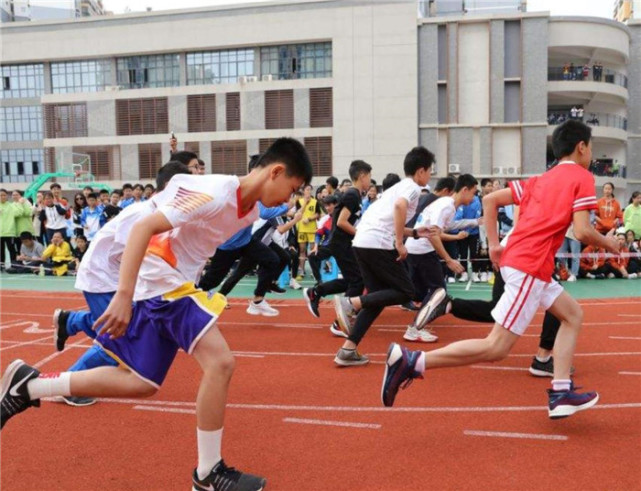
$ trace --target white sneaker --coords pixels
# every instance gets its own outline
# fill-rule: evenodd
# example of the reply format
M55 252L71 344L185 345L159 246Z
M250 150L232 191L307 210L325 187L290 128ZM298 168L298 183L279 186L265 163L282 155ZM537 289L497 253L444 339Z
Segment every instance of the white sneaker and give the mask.
M477 283L480 282L479 274L474 272L472 274L472 281L473 283Z
M632 273L628 275L628 279L636 279L638 277L637 273Z
M289 283L289 287L295 290L300 290L302 287L295 278L291 278Z
M614 273L608 273L607 277L608 279L612 279L616 277L615 276Z
M594 274L590 273L586 273L586 278L590 279L594 279L597 277Z
M465 272L461 274L458 281L462 283L464 283L468 282L468 274L469 273Z
M405 340L414 342L433 343L438 340L438 336L431 333L426 329L418 329L412 325L409 325L403 337Z
M267 301L263 299L262 301L257 304L250 300L249 302L249 306L247 309L247 313L251 315L261 315L271 317L279 315L279 311L270 306Z
M451 276L450 276L447 278L447 282L451 284L451 283L455 283L456 281L455 277Z
M340 327L344 332L349 334L351 332L351 328L350 315L354 313L354 309L348 298L341 295L334 295L334 306L338 322Z
M488 277L488 273L486 272L481 272L479 278L480 278L480 282L487 283L489 278Z
M572 274L570 274L567 279L567 282L576 282L577 280L576 276L575 276Z

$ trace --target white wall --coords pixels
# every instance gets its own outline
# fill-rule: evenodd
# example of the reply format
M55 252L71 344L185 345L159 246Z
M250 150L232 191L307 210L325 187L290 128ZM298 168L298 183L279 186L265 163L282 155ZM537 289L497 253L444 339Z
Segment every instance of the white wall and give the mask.
M489 97L490 91L489 62L490 58L489 23L467 24L460 23L458 27L458 112L460 124L487 124L489 120Z

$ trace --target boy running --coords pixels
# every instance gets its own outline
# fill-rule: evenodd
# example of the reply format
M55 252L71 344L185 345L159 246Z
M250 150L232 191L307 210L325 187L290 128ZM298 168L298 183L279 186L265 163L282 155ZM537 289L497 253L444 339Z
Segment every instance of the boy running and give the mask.
M395 343L390 344L382 389L383 405L392 406L399 388L415 378L421 378L426 369L468 365L480 362L498 361L506 357L517 340L525 331L540 306L562 321L555 343L554 377L549 395L548 415L553 419L566 417L593 406L598 400L597 392L575 393L570 376L572 359L582 320L582 308L552 278L554 267L554 257L571 222L578 240L601 247L613 253L619 253L619 244L612 238L602 236L591 227L590 211L596 208L594 177L588 170L592 157L590 128L579 121L569 120L555 129L552 138L553 152L560 162L557 166L540 176L510 183L510 188L489 194L484 198L486 223L497 223L497 208L513 204L520 205L519 220L504 251L500 244L496 227L487 228L491 262L496 268L500 265L505 284L505 291L492 313L495 320L494 328L486 338L460 341L430 352L410 351Z
M267 151L256 168L244 177L215 175L205 176L175 176L166 189L150 200L156 204L158 210L139 221L133 226L122 257L118 289L105 313L96 322L95 327L101 327L97 341L122 366L118 367L102 367L80 372L39 375L38 371L18 359L10 364L2 379L2 426L10 417L38 403L41 397L61 396L146 397L154 394L163 382L179 348L194 356L201 366L203 374L196 402L198 454L198 465L193 474L192 485L194 490L256 491L264 489L265 479L227 467L221 457L222 427L228 387L234 366L234 359L228 346L215 324L226 303L224 297L199 290L194 286L208 258L214 254L216 247L240 229L252 223L259 216L255 203L260 200L265 206L275 206L286 202L294 190L311 179L312 169L307 153L301 143L293 139L279 138Z

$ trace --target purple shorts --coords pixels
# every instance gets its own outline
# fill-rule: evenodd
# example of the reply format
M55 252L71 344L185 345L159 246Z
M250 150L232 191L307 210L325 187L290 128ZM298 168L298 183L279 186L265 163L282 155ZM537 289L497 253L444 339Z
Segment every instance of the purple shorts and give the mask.
M215 323L226 304L225 296L218 294L210 295L206 292L197 288L192 284L186 284L181 287L164 295L136 302L133 309L132 318L124 336L113 340L107 335L99 335L95 341L114 359L154 387L159 388L165 378L179 348L190 354L200 339Z

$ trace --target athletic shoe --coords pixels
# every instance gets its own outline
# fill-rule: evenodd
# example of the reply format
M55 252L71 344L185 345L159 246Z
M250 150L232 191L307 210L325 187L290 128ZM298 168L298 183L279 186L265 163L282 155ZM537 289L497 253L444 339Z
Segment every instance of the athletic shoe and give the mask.
M549 402L548 413L550 419L558 419L570 416L579 411L587 409L595 405L599 398L598 393L594 392L578 393L574 391L575 387L571 387L569 391L556 391L548 389Z
M456 281L455 277L451 276L447 278L447 282L451 284L456 282Z
M282 295L282 294L286 293L286 290L280 287L276 282L272 282L272 283L269 288L269 291L274 294Z
M632 273L628 275L628 279L636 279L638 277L637 273Z
M249 302L249 306L246 310L248 314L253 315L261 315L271 317L279 315L279 311L271 307L266 300L263 299L261 302L257 303L251 300Z
M554 377L554 363L552 355L547 362L542 362L538 360L535 356L529 369L529 371L533 376L542 377ZM574 367L571 367L570 375L574 375L575 369Z
M70 312L66 311L62 309L55 309L53 316L53 323L54 333L53 337L55 346L58 351L63 351L65 346L66 341L69 336L66 328L67 322Z
M300 275L300 274L295 278L297 282L303 281L304 277L304 275Z
M576 276L572 274L570 274L567 279L567 282L576 282L577 280Z
M596 277L594 274L590 273L586 273L586 278L593 279L597 278Z
M409 325L403 337L405 340L413 342L433 343L438 340L438 336L432 334L429 330L425 329L417 329L414 325Z
M303 296L306 302L308 308L312 315L318 318L320 317L319 308L319 303L321 298L318 294L315 288L303 288Z
M460 283L464 283L468 282L468 274L469 273L466 272L462 273L458 280Z
M291 278L289 283L289 287L295 290L300 290L302 287L295 278Z
M608 273L607 277L608 279L612 279L616 277L615 276L614 273Z
M420 310L420 307L418 307L411 301L407 302L407 303L400 305L401 310L408 311L416 311Z
M488 277L488 273L486 272L481 272L479 276L480 282L487 283L489 278Z
M334 305L337 318L338 322L340 326L343 331L349 334L351 331L351 324L349 318L349 314L353 313L354 309L350 302L348 298L340 295L334 295Z
M423 378L423 375L415 370L415 365L422 351L411 351L403 347L396 343L391 343L387 355L381 394L382 403L388 407L393 406L399 388L404 389L408 387L415 378Z
M473 283L477 283L481 281L478 273L474 272L472 274L472 281Z
M241 472L232 467L228 467L221 458L204 480L199 479L198 474L195 468L192 479L192 491L262 491L267 483L265 478Z
M340 348L337 353L335 357L334 361L337 365L344 366L356 366L363 365L369 363L369 358L364 355L362 355L355 349L351 350Z
M10 418L32 406L40 407L40 400L31 401L27 389L27 382L38 377L40 373L38 370L28 365L23 361L18 359L12 362L6 369L1 381L0 424L0 428L3 428L6 423Z
M448 295L444 288L437 288L434 292L427 303L420 309L415 318L414 325L418 329L424 329L424 327L446 313L448 303L452 300Z
M85 397L65 396L67 397L62 397L63 401L68 405L74 407L80 407L89 406L94 404L98 401L92 398Z
M493 273L489 273L488 278L488 284L493 286L495 282L495 275Z
M332 334L337 337L348 338L348 333L344 332L341 328L337 320L333 320L335 321L331 324L329 329Z

